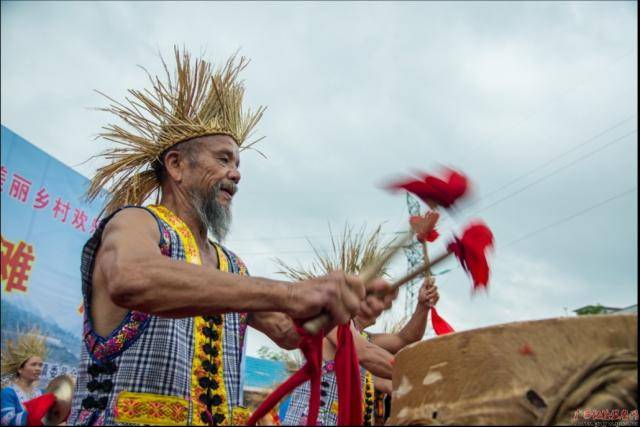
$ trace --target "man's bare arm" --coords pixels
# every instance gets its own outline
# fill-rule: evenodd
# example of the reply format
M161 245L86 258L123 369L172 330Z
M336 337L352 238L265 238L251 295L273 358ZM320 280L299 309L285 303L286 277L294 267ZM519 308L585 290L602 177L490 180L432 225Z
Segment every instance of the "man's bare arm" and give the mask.
M112 301L120 307L168 317L187 317L227 312L282 311L296 318L312 317L325 310L331 313L336 322L344 322L357 311L364 293L364 286L358 280L340 273L302 282L295 286L283 282L222 272L215 268L195 265L170 259L161 254L158 245L160 236L156 222L149 213L140 209L125 209L114 216L106 226L97 256L94 277L103 280Z
M266 335L282 348L288 350L297 349L300 337L296 330L292 318L285 314L280 312L258 312L249 314L248 324Z
M354 339L354 343L359 360L359 364L374 375L382 378L391 379L392 375L392 368L391 361L394 357L388 351L364 339L352 326L351 330ZM327 339L337 348L337 328L335 328L327 335Z
M371 342L383 348L392 354L396 354L399 350L412 343L421 340L425 332L428 316L428 309L422 305L418 305L411 318L407 324L397 333L379 333L371 334Z
M434 278L430 277L420 288L416 308L409 322L397 333L391 333L371 334L371 342L382 347L394 355L403 348L408 345L421 340L424 335L427 323L430 307L435 305L439 298L437 289Z

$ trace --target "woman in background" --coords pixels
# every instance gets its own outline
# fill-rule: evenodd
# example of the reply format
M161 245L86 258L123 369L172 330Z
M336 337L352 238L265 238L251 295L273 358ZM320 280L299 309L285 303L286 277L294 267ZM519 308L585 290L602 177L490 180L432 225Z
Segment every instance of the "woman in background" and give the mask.
M8 387L3 388L1 392L0 421L1 426L23 426L28 424L28 412L24 404L28 401L40 397L44 391L37 386L42 370L43 360L46 356L46 350L45 339L34 330L19 337L16 343L10 340L7 341L6 348L2 350L2 357L1 367L2 375L11 375L16 376Z

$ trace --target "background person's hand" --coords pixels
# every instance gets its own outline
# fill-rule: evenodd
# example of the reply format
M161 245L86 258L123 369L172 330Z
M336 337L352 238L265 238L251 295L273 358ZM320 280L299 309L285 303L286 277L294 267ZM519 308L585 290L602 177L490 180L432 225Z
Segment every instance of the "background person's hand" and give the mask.
M418 304L430 308L436 305L439 299L439 295L437 287L435 284L435 278L431 277L427 279L426 278L423 284L419 291L418 300Z

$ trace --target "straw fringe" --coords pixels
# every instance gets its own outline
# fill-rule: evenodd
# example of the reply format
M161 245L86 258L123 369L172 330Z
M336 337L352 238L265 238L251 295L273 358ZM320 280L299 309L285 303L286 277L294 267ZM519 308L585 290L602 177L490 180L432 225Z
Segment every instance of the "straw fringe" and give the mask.
M203 136L221 134L231 136L242 150L250 148L261 139L245 144L265 111L265 107L261 106L254 112L250 109L243 111L244 84L237 78L249 61L244 57L231 56L222 68L214 73L210 63L199 58L192 61L190 54L175 47L176 72L172 76L165 61L161 56L165 77L164 83L158 76L154 77L142 66L151 84L152 89L136 90L130 89L123 103L99 92L112 103L109 107L96 109L116 115L127 127L114 124L106 125L98 136L118 144L115 148L108 149L93 158L102 157L110 163L98 169L87 192L87 199L92 201L111 180L111 195L104 212L109 213L126 204L140 204L160 186L151 167L167 149L181 142Z
M337 241L330 228L329 230L331 242L331 253L317 249L309 240L309 242L315 254L315 258L308 267L299 266L295 267L287 264L282 260L276 257L275 262L282 269L278 273L296 281L314 278L328 273L335 270L341 270L349 274L358 274L366 266L383 254L391 242L382 244L381 235L382 225L378 225L374 231L367 236L363 227L355 233L352 226L345 224L341 238ZM383 270L382 275L387 274Z

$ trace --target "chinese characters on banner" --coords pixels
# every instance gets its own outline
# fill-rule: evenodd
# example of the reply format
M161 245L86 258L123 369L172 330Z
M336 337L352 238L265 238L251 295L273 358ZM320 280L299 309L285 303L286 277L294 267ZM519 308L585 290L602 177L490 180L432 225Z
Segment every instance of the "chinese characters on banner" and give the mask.
M95 202L89 204L83 195L90 184L87 178L2 125L1 129L0 184L1 211L0 250L2 333L2 346L7 339L14 339L23 331L37 327L46 338L50 351L46 361L52 374L69 370L78 364L82 338L83 317L80 264L83 245L96 230L99 215L104 205L105 194L101 194ZM46 148L52 141L40 141Z
M49 192L45 186L41 188L31 196L32 192L32 181L28 179L19 172L14 172L11 177L8 193L9 197L21 203L29 205L33 210L42 210L47 209L54 219L68 224L77 231L87 233L88 235L93 234L97 226L98 217L94 217L89 227L88 220L88 215L83 209L71 206L70 202L64 200L58 196L53 203L50 203L51 199ZM5 183L8 179L10 172L6 166L0 166L1 173L0 192L5 192Z
M1 257L0 261L1 267L1 282L6 292L18 291L27 292L27 284L35 257L33 246L22 241L16 242L11 242L0 235L0 241Z

